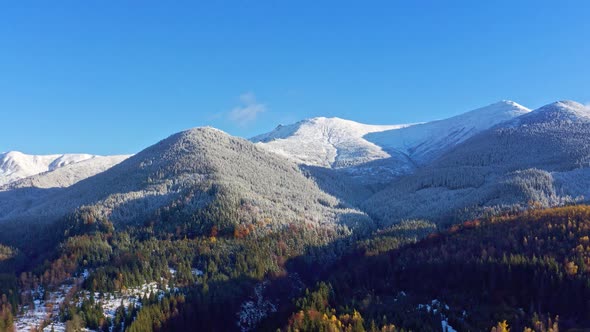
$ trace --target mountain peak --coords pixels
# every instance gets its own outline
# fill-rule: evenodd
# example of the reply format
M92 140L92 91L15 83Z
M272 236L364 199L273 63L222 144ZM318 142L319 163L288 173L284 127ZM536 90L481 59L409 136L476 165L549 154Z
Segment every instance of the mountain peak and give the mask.
M448 118L407 127L397 130L392 130L371 134L365 138L391 153L396 151L408 156L417 164L423 164L434 159L450 148L487 129L530 112L528 108L508 100L504 100L476 109Z
M298 163L309 165L338 168L345 167L389 157L382 149L364 138L367 134L382 131L402 128L409 125L369 125L335 117L314 117L289 125L276 127L273 131L251 138L253 142L257 143L262 147L286 157Z
M25 178L38 174L55 170L68 165L78 163L95 157L96 156L85 154L66 154L44 155L31 155L23 153L19 151L10 151L0 154L0 186Z
M556 110L569 112L580 113L586 115L590 110L584 105L575 101L569 100L558 101L544 106L538 110Z
M19 151L13 150L9 151L0 153L0 156L5 157L16 157L25 155L25 154Z
M502 100L495 103L461 114L455 117L469 117L472 115L476 115L481 116L485 114L487 116L499 116L503 118L507 115L508 119L520 115L531 112L531 110L513 101L509 100Z
M196 127L185 130L171 136L181 135L180 136L194 135L199 136L230 136L230 135L223 131L219 129L209 126L204 126L200 127Z
M169 149L185 150L190 149L189 145L194 146L207 146L213 143L217 144L222 141L230 138L231 136L223 131L209 126L205 126L203 127L195 127L176 133L161 141L160 143L153 146L162 149L164 144Z
M554 103L559 104L566 105L572 107L580 107L584 108L585 106L582 104L578 102L571 100L561 100Z
M589 108L582 104L571 100L562 100L545 105L532 112L522 119L528 122L534 121L532 122L561 121L586 121L590 120L590 108Z
M518 103L511 100L501 100L486 107L494 108L498 110L505 108L516 110L521 113L528 113L532 111L532 110Z
M576 101L570 100L560 100L555 102L554 102L541 107L539 110L560 109L558 110L573 111L583 110L587 109L587 107L581 104Z
M351 120L348 120L337 117L325 117L321 116L319 117L315 117L304 120L302 121L305 122L320 123L324 122L331 123L339 123L337 122L344 123L357 123Z
M503 99L491 105L502 104L503 104L511 106L523 107L523 108L525 107L511 100L509 100Z

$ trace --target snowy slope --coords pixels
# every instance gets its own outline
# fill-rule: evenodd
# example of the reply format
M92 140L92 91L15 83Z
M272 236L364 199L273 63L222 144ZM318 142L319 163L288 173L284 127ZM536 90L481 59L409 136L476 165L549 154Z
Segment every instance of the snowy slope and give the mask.
M524 116L515 119L512 123L514 126L518 126L528 124L541 123L541 122L555 125L559 122L564 123L574 123L576 122L581 123L590 121L590 108L584 105L574 101L565 100L563 101L558 101L544 106Z
M88 154L67 154L45 155L29 155L16 151L5 152L0 154L0 185L6 184L17 180L41 173L54 170L61 167L83 161L94 157Z
M77 182L102 172L121 162L129 157L129 155L116 155L114 156L96 156L73 163L68 164L54 169L13 181L4 185L0 185L0 191L29 187L40 188L46 188L67 187L72 185Z
M418 165L422 165L438 157L450 148L487 129L501 123L530 112L530 110L512 101L501 101L491 105L452 117L447 119L429 122L395 130L391 130L368 134L365 138L390 153L398 152L406 155Z
M531 201L547 206L562 204L580 196L587 196L590 171L590 109L576 102L560 101L542 107L483 131L459 144L439 158L397 182L393 183L364 202L365 211L382 220L393 221L409 218L436 220L452 220L478 217L477 213L490 209L498 210L524 207Z
M250 140L259 146L286 157L299 163L307 165L337 168L352 166L376 160L390 157L390 155L379 147L363 138L366 134L402 128L410 125L368 125L338 118L331 118L319 117L301 121L291 125L279 126L272 132L254 137Z
M404 174L395 168L407 170L428 163L452 147L480 132L501 123L530 112L530 110L512 101L502 101L497 103L446 119L418 124L392 125L367 125L337 118L313 118L290 125L277 127L274 131L250 139L260 146L305 165L335 168L344 168L352 166L363 172L376 169L373 162L389 158L386 168L390 168L393 173ZM359 168L364 163L367 167Z
M170 136L103 172L78 182L66 188L50 189L26 188L0 192L0 221L51 222L82 207L98 218L106 218L115 222L143 222L173 208L179 216L192 216L221 200L227 204L237 204L242 220L262 220L267 217L276 226L294 222L302 222L333 225L368 220L366 216L358 211L344 208L337 199L325 193L293 163L281 157L257 147L249 141L231 136L214 128L195 128Z
M561 101L546 105L538 109L485 131L446 154L437 161L435 167L455 167L460 164L472 167L479 167L483 166L513 170L524 168L537 168L552 171L561 171L590 166L590 110L581 104L569 101Z

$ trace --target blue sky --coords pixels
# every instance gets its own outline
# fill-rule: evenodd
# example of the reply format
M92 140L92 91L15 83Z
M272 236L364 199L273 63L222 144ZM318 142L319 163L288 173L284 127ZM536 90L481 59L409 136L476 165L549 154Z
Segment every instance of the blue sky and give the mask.
M563 98L590 103L590 1L262 1L16 1L0 3L0 151L15 150L36 154L84 152L101 154L134 153L175 132L191 127L210 125L236 135L248 137L300 119L317 116L335 116L368 123L390 124L423 121L447 117L507 98L532 108Z

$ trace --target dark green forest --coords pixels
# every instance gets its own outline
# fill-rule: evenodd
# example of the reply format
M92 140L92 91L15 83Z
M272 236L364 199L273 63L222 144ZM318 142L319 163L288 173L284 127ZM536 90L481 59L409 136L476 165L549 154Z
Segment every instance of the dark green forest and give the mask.
M424 221L410 221L354 236L340 234L317 226L291 224L280 230L256 236L254 228L262 225L231 223L219 208L215 214L199 216L212 222L193 230L194 220L166 219L167 223L154 222L117 228L110 221L93 218L91 211L81 212L65 220L51 232L29 229L29 236L38 238L27 246L18 247L5 238L0 249L0 286L1 298L0 331L12 331L19 306L31 304L32 297L22 295L24 290L42 286L47 292L75 279L75 289L89 294L115 292L153 281L167 284L169 291L164 296L148 295L141 299L141 307L121 305L113 319L105 319L104 313L92 296L81 299L73 295L60 307L60 318L71 332L86 327L95 330L134 331L200 330L205 331L236 331L243 302L254 297L253 290L264 281L262 296L272 300L274 309L256 320L256 330L278 331L441 331L446 324L459 331L551 331L590 327L590 206L581 205L491 216L442 229ZM57 241L58 246L43 245L43 241ZM90 271L87 279L78 278L84 270Z

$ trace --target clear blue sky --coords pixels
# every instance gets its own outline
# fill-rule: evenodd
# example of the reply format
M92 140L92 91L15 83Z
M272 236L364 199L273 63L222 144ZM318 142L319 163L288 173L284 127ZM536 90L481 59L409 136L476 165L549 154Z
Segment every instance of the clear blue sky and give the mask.
M19 150L30 154L80 152L104 154L133 153L175 132L191 127L211 125L235 135L247 137L273 129L276 125L315 116L335 116L370 123L394 124L443 118L507 98L532 108L563 98L590 103L590 1L344 1L106 1L70 1L5 1L0 4L0 151Z

